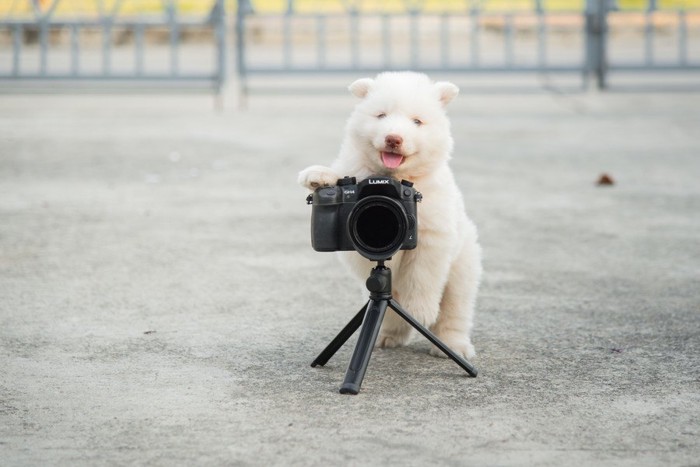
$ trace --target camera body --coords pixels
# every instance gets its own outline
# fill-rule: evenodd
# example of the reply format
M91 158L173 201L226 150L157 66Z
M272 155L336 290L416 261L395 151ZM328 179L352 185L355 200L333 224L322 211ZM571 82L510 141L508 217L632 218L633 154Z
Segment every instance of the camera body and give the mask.
M384 260L389 258L399 250L414 249L417 244L417 203L421 201L422 195L413 188L413 183L405 180L399 181L389 177L373 176L357 183L355 177L345 177L338 180L336 186L319 188L307 198L307 203L312 205L311 228L311 239L313 250L326 252L333 251L356 251L370 260Z

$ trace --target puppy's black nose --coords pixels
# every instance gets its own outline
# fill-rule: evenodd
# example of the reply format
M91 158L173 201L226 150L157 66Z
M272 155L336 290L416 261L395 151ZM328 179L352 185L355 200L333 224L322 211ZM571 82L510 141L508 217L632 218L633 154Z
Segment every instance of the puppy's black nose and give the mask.
M392 134L390 134L385 137L385 142L388 148L395 149L401 146L403 140L401 136Z

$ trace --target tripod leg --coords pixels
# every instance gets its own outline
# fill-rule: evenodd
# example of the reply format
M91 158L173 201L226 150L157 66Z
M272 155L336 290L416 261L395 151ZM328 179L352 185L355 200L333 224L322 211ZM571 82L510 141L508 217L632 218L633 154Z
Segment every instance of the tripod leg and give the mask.
M362 328L349 365L346 373L344 382L340 389L340 393L345 394L358 394L371 356L372 351L378 336L380 327L388 305L388 300L377 300L371 299L368 303Z
M328 361L344 344L361 325L367 308L367 303L355 316L340 332L316 358L311 364L312 367L316 367L317 365L324 366Z
M389 307L393 310L419 332L468 373L471 377L476 377L478 372L476 368L459 355L457 354L448 347L431 332L412 317L392 298L389 303Z

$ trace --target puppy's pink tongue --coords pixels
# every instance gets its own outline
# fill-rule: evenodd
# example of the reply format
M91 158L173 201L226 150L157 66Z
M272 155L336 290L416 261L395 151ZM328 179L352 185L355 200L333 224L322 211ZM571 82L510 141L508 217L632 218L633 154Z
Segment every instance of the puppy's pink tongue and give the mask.
M383 164L388 168L393 169L397 168L403 161L403 155L387 152L382 152L381 155Z

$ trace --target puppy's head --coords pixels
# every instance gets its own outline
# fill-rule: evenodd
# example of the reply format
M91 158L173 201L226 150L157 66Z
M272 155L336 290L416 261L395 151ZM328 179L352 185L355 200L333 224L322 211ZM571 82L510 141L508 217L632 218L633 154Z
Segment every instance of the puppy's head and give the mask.
M359 151L364 163L372 172L402 178L418 177L430 172L433 168L449 159L453 144L445 107L458 93L458 87L448 82L432 82L426 75L410 72L386 72L378 75L375 79L365 78L353 82L348 89L361 100L357 105L348 122L348 135L353 141L354 148Z

